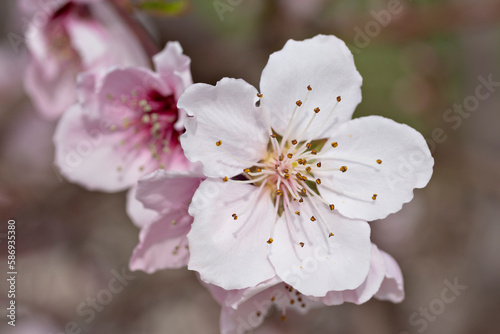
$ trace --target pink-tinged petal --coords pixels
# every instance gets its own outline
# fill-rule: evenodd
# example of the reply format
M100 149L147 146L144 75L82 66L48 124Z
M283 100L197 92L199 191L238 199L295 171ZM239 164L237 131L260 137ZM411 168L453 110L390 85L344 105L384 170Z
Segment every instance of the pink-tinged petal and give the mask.
M434 162L426 142L422 135L410 127L379 116L370 116L352 120L340 125L331 130L330 138L319 155L323 165L319 171L329 169L336 172L318 172L323 184L318 187L320 193L326 200L334 204L341 214L353 218L365 219L369 221L382 218L401 209L403 204L409 202L413 197L413 189L422 188L429 182ZM336 147L331 147L334 142ZM340 171L345 166L344 172Z
M163 81L159 75L147 69L138 67L120 67L110 69L103 77L100 89L97 93L99 104L100 117L105 117L108 121L112 121L117 125L121 125L125 119L133 119L137 114L138 102L143 99L148 100L148 92L155 91L162 95L166 96L172 94L171 90Z
M289 284L304 294L316 297L322 297L332 290L339 290L354 289L361 285L367 276L370 266L371 251L370 228L366 221L354 220L343 217L335 211L331 211L328 206L314 199L307 199L302 203L293 202L291 212L284 212L276 224L269 257L278 275L284 282ZM300 216L292 212L296 211L300 212Z
M382 300L390 301L394 303L399 303L403 301L405 296L403 278L401 270L394 258L385 252L380 251L383 258L385 262L386 272L385 277L378 292L375 295L376 298Z
M314 115L314 120L304 136L309 140L325 138L333 124L351 119L353 112L361 100L361 89L362 79L355 66L352 54L343 41L333 36L318 35L314 38L302 41L289 40L281 50L272 54L262 74L260 85L262 96L261 105L271 114L271 124L274 130L284 136L293 112L297 107L295 125L292 136L299 136ZM314 108L319 108L320 112L315 115ZM299 99L302 103L299 108L296 103ZM337 101L337 96L341 96L341 102Z
M186 236L191 227L192 217L187 213L187 205L184 209L174 210L163 216L158 220L142 229L140 235L140 241L138 245L134 250L130 263L130 270L141 270L151 274L157 270L179 268L186 266L189 260L189 256L188 241Z
M381 253L375 244L372 244L372 250L370 268L367 278L365 280L360 286L353 290L335 291L330 291L322 300L324 304L329 306L334 305L339 305L345 302L355 303L359 305L364 303L371 299L379 290L386 273L385 262Z
M183 50L179 42L168 42L162 51L154 56L153 59L157 73L168 83L172 84L176 95L176 99L178 99L185 89L193 83L190 69L191 59L187 56L183 54Z
M76 100L76 91L75 82L76 72L69 68L64 71L60 71L51 77L47 77L46 71L44 69L45 64L33 60L28 66L25 74L24 85L34 104L36 105L42 116L50 120L56 119L67 108Z
M136 198L138 186L134 185L127 193L126 211L128 215L136 227L142 228L149 225L159 218L159 214L158 211L145 208L142 202Z
M269 198L269 194L259 196L259 189L253 186L210 179L203 181L193 197L189 212L194 218L191 231L188 235L190 245L191 257L188 268L199 272L204 282L217 285L225 289L241 289L254 286L276 275L267 257L268 247L267 243L272 225L271 219L274 215L274 208ZM233 214L237 214L237 219L233 219Z
M270 300L263 295L255 296L252 301L242 304L237 310L229 307L223 307L221 311L220 322L220 326L221 334L234 334L247 333L258 327L263 323L273 304Z
M135 151L128 154L119 149L121 141L126 139L121 132L111 133L105 120L88 121L84 116L82 110L78 105L74 105L65 112L59 122L54 136L55 152L55 163L65 178L72 182L80 184L90 190L98 190L111 192L124 190L135 184L140 177L147 172L140 169L150 161L150 153L146 151Z
M204 174L209 177L231 177L242 173L243 168L250 167L252 163L259 161L266 154L269 137L264 114L261 108L256 107L257 93L254 87L242 80L224 78L214 86L203 84L196 84L189 87L179 100L178 107L185 110L189 116L185 123L186 131L181 137L181 144L188 159L193 162L200 161L204 167Z
M179 42L168 42L164 49L153 57L153 61L155 65L155 69L167 84L173 89L175 98L178 100L186 88L193 84L190 68L191 60L189 57L183 54L183 50ZM179 118L174 127L179 131L184 131L184 125L187 115L185 111L179 108Z
M160 169L142 178L138 183L137 199L143 204L145 208L161 213L172 210L177 210L188 206L196 190L199 186L203 179L202 175L198 172L170 172Z

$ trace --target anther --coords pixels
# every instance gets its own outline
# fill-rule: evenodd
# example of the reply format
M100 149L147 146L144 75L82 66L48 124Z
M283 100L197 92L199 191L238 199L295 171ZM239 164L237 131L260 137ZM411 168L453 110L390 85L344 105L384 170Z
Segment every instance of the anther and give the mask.
M313 88L309 85L308 84L307 88L310 92L312 89Z
M275 135L274 133L270 135L270 137L275 138L276 138L276 133Z
M318 185L322 184L321 183L321 180L319 178L315 180Z
M372 200L376 200L376 199L378 195L377 194L373 194L372 199Z
M297 143L297 139L296 141L295 139L291 141L292 145L296 145Z
M337 102L341 102L341 96L338 96L337 98Z
M300 211L295 211L295 214L299 216L300 216Z
M226 176L222 179L223 181L224 182L228 182L228 177Z
M272 238L269 238L267 242L268 244L272 244L273 240Z
M257 97L262 98L263 96L263 94L259 93L257 93Z
M304 304L303 302L301 305L302 308L305 308L306 306L305 302Z
M332 209L332 212L335 208L334 204L330 204L329 207L331 211Z
M256 313L257 317L260 317L261 313L257 311Z
M274 302L276 299L277 298L273 297L270 299Z
M283 161L284 160L284 156L282 155L279 156L279 161Z
M290 305L291 303L293 305L295 302L294 298L293 300L292 298L290 301Z
M256 168L257 173L258 172L262 172L262 168Z
M303 198L300 198L299 201L299 203L302 203L303 202Z
M279 188L276 192L277 195L280 196L284 193L282 192Z
M320 108L318 107L317 106L314 110L315 113L319 113L320 112Z
M316 164L319 169L321 166L321 162L319 162Z
M293 156L293 154L292 153L288 153L287 156L290 160Z
M284 315L282 315L281 318L282 321L286 321L286 316Z
M382 164L382 160L379 159L375 161L379 164Z
M304 195L306 194L306 189L304 188L301 189L301 194L305 194Z
M290 176L287 172L284 176L285 179L289 179Z
M316 218L313 216L311 216L310 220L314 222L315 220L316 222Z
M284 169L283 172L285 173L289 173L289 169Z
M332 142L331 145L334 149L335 148L338 146L338 143L336 142Z
M300 107L302 105L302 101L301 100L297 100L299 101L296 101L296 105Z
M250 173L251 170L249 168L245 168L244 170L243 168L243 172L248 173Z
M216 146L219 146L217 147L221 146L222 142L221 140L220 140L216 142Z
M304 247L305 243L304 245L304 242L301 242L299 243L301 247Z
M306 169L307 172L310 172L311 171L311 167L309 165Z
M311 143L306 143L307 150L308 149L312 148L311 147Z
M329 234L329 238L330 237L334 236L334 234L330 232Z
M313 149L311 152L311 154L316 155L317 153L317 151Z
M342 172L346 172L347 171L347 167L346 166L342 166L342 168L341 166L339 170Z

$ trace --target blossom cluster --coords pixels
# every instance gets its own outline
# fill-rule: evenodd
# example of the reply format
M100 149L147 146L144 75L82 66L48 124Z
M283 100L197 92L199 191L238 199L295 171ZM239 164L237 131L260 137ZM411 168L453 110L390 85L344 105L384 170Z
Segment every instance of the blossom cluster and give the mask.
M134 224L140 228L139 242L130 259L130 269L152 273L159 270L186 267L194 271L222 308L220 321L222 333L242 333L260 325L274 307L285 320L288 311L304 313L313 308L349 303L362 304L373 298L399 303L404 299L403 278L396 260L371 242L369 222L399 211L413 196L414 189L426 186L432 174L433 160L424 138L410 127L379 116L351 118L361 99L362 78L345 43L334 36L321 35L302 41L289 40L281 50L273 53L263 71L258 89L241 79L223 78L214 86L192 81L189 59L178 42L168 42L163 50L150 58L118 8L105 1L58 1L45 25L30 27L29 48L32 60L26 74L25 85L34 103L43 115L59 121L54 137L55 164L66 179L90 190L109 192L128 191L126 210Z

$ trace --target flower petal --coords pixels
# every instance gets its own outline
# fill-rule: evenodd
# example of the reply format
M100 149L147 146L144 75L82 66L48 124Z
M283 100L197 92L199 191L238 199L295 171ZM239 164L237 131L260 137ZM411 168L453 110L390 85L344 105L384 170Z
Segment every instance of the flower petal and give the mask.
M188 235L190 245L191 257L188 269L199 271L202 280L207 283L217 285L227 290L251 287L274 276L275 272L267 257L268 247L267 243L272 225L271 219L274 215L274 207L268 196L260 195L257 187L230 182L225 183L219 180L207 179L201 183L192 200L189 211L194 218L191 231ZM237 220L233 219L233 212L238 215Z
M332 290L339 290L354 289L361 285L367 276L370 267L371 249L369 225L364 221L348 219L331 210L323 202L315 203L313 198L314 206L306 201L300 205L295 202L291 204L293 212L299 211L301 216L285 212L277 222L269 257L278 275L281 279L306 295L322 297ZM329 233L335 234L330 238Z
M140 228L144 227L151 224L159 218L159 214L158 211L152 210L144 207L143 203L136 198L137 190L137 185L133 185L127 193L127 197L126 210L127 214L134 224L136 226Z
M186 133L181 136L181 144L188 159L193 162L200 161L204 167L204 174L209 177L231 177L242 173L242 169L250 166L264 157L266 153L269 140L269 132L262 110L255 105L257 98L255 88L242 80L224 78L214 86L203 84L196 84L189 87L179 100L178 107L185 110L190 117L185 122Z
M398 265L394 258L385 252L380 251L385 263L386 268L386 272L384 280L379 290L375 295L377 299L390 301L394 303L399 303L403 301L405 296L403 278L401 270Z
M202 181L201 173L187 171L183 172L167 171L160 169L140 179L138 183L137 198L144 206L147 209L153 210L160 213L164 213L171 210L176 210L184 207L188 207L195 192Z
M191 85L192 85L192 78L190 70L191 59L187 56L183 54L183 50L179 42L168 42L162 51L154 56L153 59L157 73L163 78L165 82L172 82L174 90L176 94L175 98L178 99L185 89Z
M364 282L360 286L353 290L335 291L330 291L322 300L327 306L335 305L339 305L345 302L355 303L359 305L364 303L371 299L376 294L380 287L385 276L385 271L386 271L384 259L381 253L375 244L372 244L372 250L370 268L368 275Z
M64 113L59 122L54 136L55 152L55 164L66 179L79 184L90 190L112 191L121 191L133 185L146 171L141 171L140 167L150 161L150 154L147 150L136 152L132 155L125 154L123 150L117 149L125 138L121 132L111 133L105 121L89 121L85 118L80 105L73 105Z
M293 110L297 107L296 102L301 99L302 105L297 109L296 118L297 127L293 132L295 136L302 132L311 117L315 114L313 110L318 107L321 111L316 115L311 127L307 130L304 137L310 140L323 138L334 123L350 120L353 112L361 100L361 89L362 79L355 66L352 55L344 42L333 36L318 35L314 38L302 41L289 40L282 50L272 54L262 74L260 86L263 96L261 105L268 110L271 115L271 124L274 130L283 136L288 126ZM341 103L337 102L337 96L341 96ZM329 116L334 106L336 110ZM308 92L308 85L313 89Z
M134 250L130 263L130 270L141 270L150 273L160 270L170 268L180 268L187 265L189 258L188 242L186 236L190 229L192 221L192 217L187 213L187 206L183 209L175 210L163 216L158 220L142 229L140 235L140 242Z
M320 170L334 169L334 172L319 172L323 183L318 188L323 197L335 205L339 212L347 217L363 219L370 221L383 218L392 213L399 211L404 203L409 202L413 197L413 188L423 188L430 180L434 161L425 140L420 133L410 127L379 116L369 116L346 122L331 130L330 140L318 155L322 162L323 166ZM343 172L339 171L344 166L348 169ZM329 144L337 143L335 149Z

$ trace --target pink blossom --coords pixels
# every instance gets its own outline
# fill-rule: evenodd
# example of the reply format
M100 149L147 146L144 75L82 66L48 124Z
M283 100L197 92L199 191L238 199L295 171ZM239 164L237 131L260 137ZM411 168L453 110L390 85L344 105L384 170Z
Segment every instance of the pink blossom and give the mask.
M169 42L165 49L154 57L156 72L140 67L118 67L108 70L102 77L88 74L79 76L79 102L68 109L59 122L54 138L56 148L55 163L66 178L91 190L120 191L131 187L143 176L159 168L178 171L189 170L192 165L185 157L179 142L179 136L183 130L183 112L176 107L177 99L187 86L191 85L190 59L182 53L182 48L178 42Z
M141 228L140 241L133 253L130 263L130 270L141 270L150 273L163 269L178 268L186 266L189 259L189 249L186 235L190 230L193 219L187 211L193 195L204 177L198 172L168 172L160 169L142 178L138 183L136 193L136 201L129 197L128 203L128 211L135 224ZM145 217L146 213L154 213L153 216Z
M47 2L37 11L30 7L28 11L34 12L33 19L26 31L27 46L31 55L31 59L25 75L25 87L34 104L45 117L52 119L59 117L68 107L76 101L76 80L78 73L86 71L94 71L98 74L108 67L115 65L120 66L127 65L148 66L148 59L139 42L132 32L125 24L111 4L107 2L91 1L63 1L56 0Z
M227 291L213 285L206 285L214 297L222 306L220 325L222 334L234 334L245 333L261 325L273 307L278 310L284 321L292 310L292 317L295 313L304 314L315 308L342 304L346 302L357 304L365 303L373 297L395 303L401 302L404 297L403 278L399 267L393 258L385 252L379 250L376 245L372 244L372 251L370 269L369 273L362 285L353 290L335 291L330 291L325 297L319 298L305 295L275 277L254 287L241 290L235 290Z
M310 296L323 297L330 291L354 290L362 284L369 272L371 251L370 228L366 221L383 218L397 211L413 197L413 189L425 187L431 177L433 160L424 138L414 129L379 116L350 119L361 98L361 77L355 67L352 55L344 42L333 36L320 36L304 41L288 41L283 49L271 55L260 82L261 93L243 80L223 78L216 86L196 84L187 89L177 104L191 116L186 121L186 133L181 136L181 142L188 160L203 163L203 173L208 179L203 181L193 197L189 212L195 219L188 235L191 255L188 268L199 272L203 281L229 290L249 288L277 276L287 284Z

